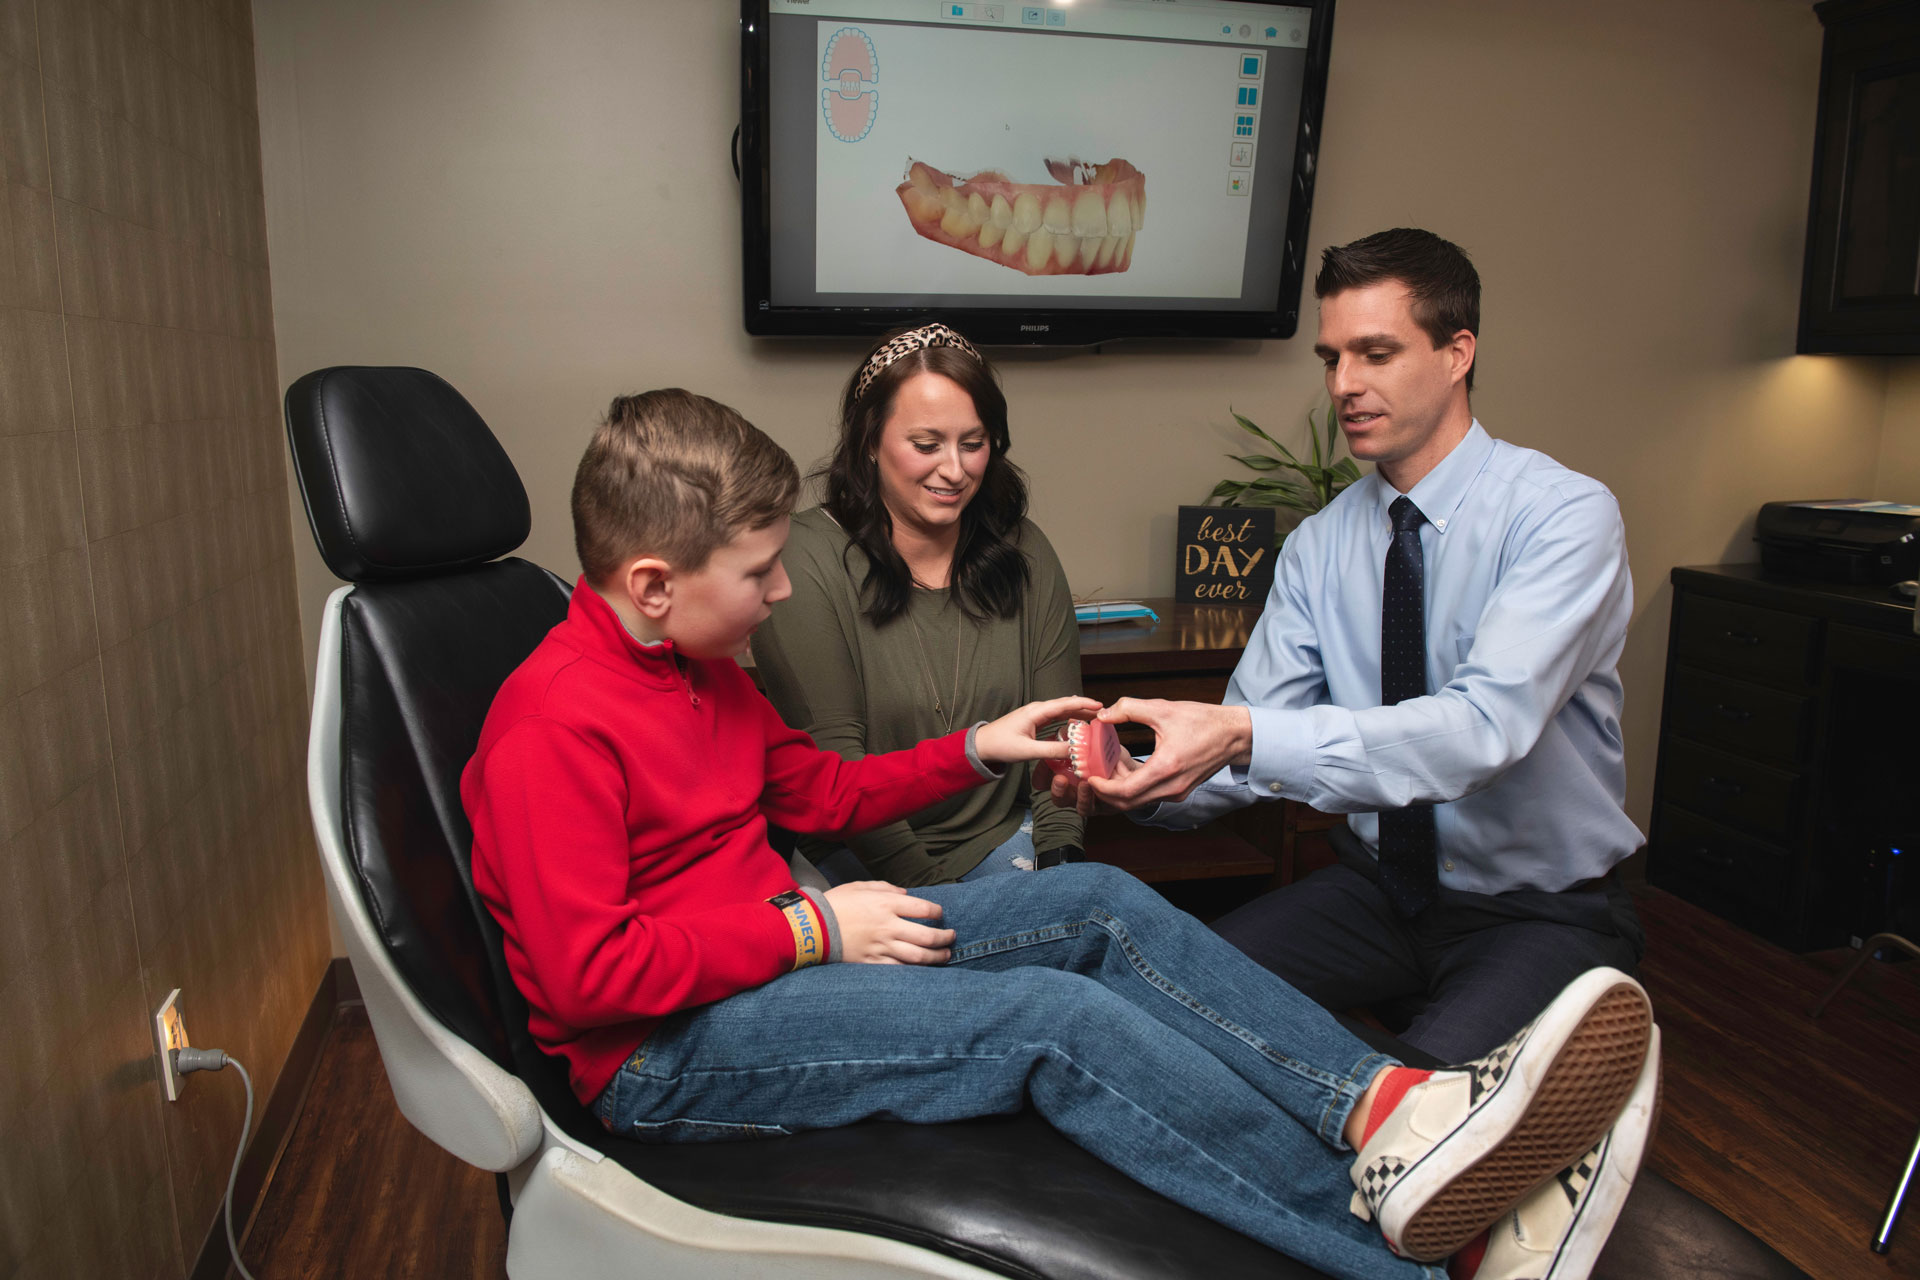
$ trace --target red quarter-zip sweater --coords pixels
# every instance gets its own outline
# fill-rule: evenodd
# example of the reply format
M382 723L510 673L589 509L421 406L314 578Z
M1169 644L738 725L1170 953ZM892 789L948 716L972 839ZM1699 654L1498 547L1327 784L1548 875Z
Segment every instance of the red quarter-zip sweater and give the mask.
M530 1032L545 1051L565 1057L576 1096L590 1105L661 1018L768 982L793 968L797 942L785 915L765 899L796 887L787 864L767 841L768 821L806 833L842 833L889 823L984 781L967 758L963 731L909 749L847 762L787 726L732 660L688 660L666 645L641 646L584 579L574 589L569 613L500 688L484 724L477 751L462 775L462 799L474 830L472 864L475 887L502 926L508 967L530 1006Z

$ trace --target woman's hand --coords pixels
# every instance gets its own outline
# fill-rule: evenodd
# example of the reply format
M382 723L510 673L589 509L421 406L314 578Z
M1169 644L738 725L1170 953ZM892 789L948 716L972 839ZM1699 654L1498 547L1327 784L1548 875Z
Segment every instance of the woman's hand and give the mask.
M1054 739L1039 739L1036 735L1043 726L1066 719L1091 719L1102 707L1097 700L1079 696L1071 696L1027 704L1004 716L979 727L974 736L974 751L985 764L1006 764L1037 760L1064 759L1068 754L1067 743Z
M933 965L947 962L955 936L954 930L934 928L919 921L940 919L944 911L938 904L910 896L905 889L882 881L856 881L834 887L825 892L841 934L842 959L848 962Z

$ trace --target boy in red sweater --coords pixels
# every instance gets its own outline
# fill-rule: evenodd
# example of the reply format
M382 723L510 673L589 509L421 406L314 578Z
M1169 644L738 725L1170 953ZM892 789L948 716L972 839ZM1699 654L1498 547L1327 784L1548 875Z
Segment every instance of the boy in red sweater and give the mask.
M1042 725L1099 709L1082 697L1043 702L901 752L846 761L785 726L733 660L788 586L779 558L800 477L785 451L722 404L670 389L617 399L579 466L572 502L582 573L568 615L500 689L461 787L474 832L474 884L502 926L509 969L528 1001L535 1040L568 1063L574 1090L612 1132L659 1142L779 1134L879 1117L931 1123L1035 1107L1068 1137L1149 1187L1337 1276L1428 1275L1491 1220L1602 1137L1624 1109L1652 1109L1653 1035L1644 995L1624 974L1594 969L1492 1058L1458 1071L1413 1072L1354 1039L1322 1010L1126 874L1094 863L924 890L917 896L881 881L805 889L767 841L767 823L834 835L894 821L993 776L994 767L1065 756L1065 744L1036 738Z

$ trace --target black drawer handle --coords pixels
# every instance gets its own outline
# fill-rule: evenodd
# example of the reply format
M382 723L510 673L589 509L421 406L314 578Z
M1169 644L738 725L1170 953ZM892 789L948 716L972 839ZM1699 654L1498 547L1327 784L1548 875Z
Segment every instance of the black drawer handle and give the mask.
M1718 852L1707 846L1700 846L1690 851L1690 856L1694 859L1724 870L1731 870L1736 864L1736 860L1732 854Z
M1756 646L1761 642L1761 638L1756 635L1735 630L1729 629L1723 632L1724 638L1730 642L1748 647Z
M1703 779L1704 784L1711 789L1730 795L1738 796L1744 793L1745 788L1743 783L1734 779L1727 779L1709 775Z
M1713 710L1724 719L1737 723L1746 721L1751 719L1753 714L1750 710L1717 702L1713 706Z

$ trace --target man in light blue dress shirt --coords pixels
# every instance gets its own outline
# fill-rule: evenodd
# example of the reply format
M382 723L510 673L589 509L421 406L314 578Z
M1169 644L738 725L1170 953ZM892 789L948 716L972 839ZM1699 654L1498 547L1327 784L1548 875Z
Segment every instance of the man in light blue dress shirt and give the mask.
M1498 1044L1534 1016L1576 974L1600 964L1633 971L1643 940L1628 897L1610 870L1644 843L1625 811L1619 658L1631 613L1631 584L1618 505L1608 489L1536 452L1491 438L1469 409L1478 322L1479 276L1460 249L1425 231L1394 230L1328 250L1315 287L1322 304L1317 352L1351 452L1377 467L1288 536L1269 599L1220 706L1122 698L1102 717L1151 725L1157 750L1127 776L1079 789L1083 809L1097 799L1156 825L1190 827L1259 800L1290 798L1352 817L1333 833L1338 863L1237 910L1214 926L1250 955L1329 1007L1373 1006L1404 1039L1446 1061L1464 1061ZM1382 706L1382 569L1394 527L1387 508L1403 494L1415 505L1424 584L1425 694ZM1379 813L1430 805L1428 890L1413 909L1381 888Z

